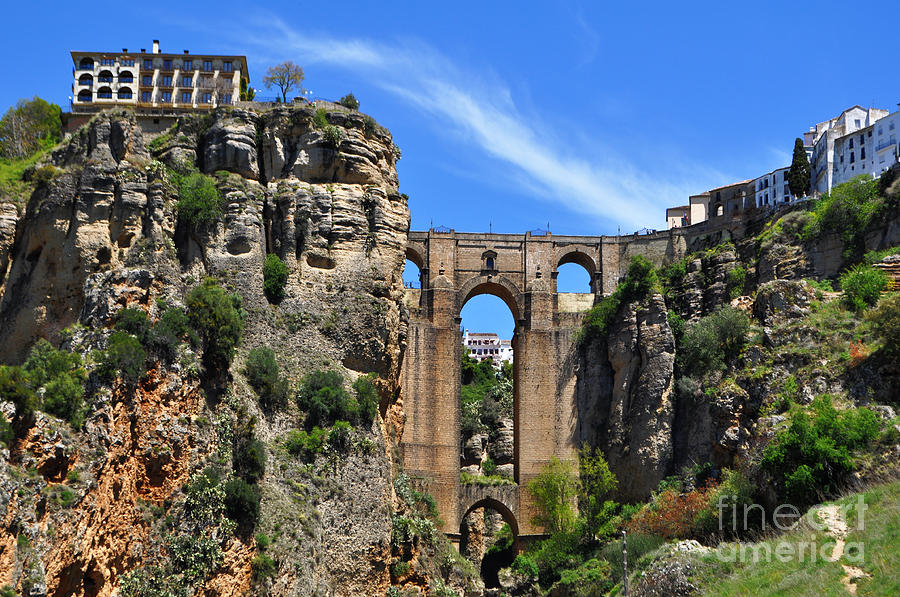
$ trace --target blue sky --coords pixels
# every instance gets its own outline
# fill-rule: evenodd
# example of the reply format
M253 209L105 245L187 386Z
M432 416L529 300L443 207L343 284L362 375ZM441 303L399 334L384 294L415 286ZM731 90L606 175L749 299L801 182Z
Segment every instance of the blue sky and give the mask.
M409 195L414 230L443 225L460 230L520 233L549 225L554 234L611 234L664 226L664 207L684 203L689 194L788 165L794 138L812 125L858 103L897 110L900 88L896 74L898 2L874 2L862 9L849 2L788 3L658 2L418 2L264 3L222 1L212 2L92 3L76 10L71 2L17 2L3 8L7 27L0 44L4 55L0 104L4 109L19 98L36 94L65 106L71 91L71 50L147 49L156 37L164 51L247 54L253 86L260 86L265 67L290 58L304 67L312 96L335 99L352 90L365 111L391 130L404 155L398 166L401 190ZM470 329L494 330L499 314L490 310L463 318Z

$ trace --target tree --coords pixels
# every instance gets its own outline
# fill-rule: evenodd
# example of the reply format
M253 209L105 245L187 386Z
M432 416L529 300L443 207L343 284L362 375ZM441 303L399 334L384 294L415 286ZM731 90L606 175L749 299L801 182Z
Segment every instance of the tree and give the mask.
M20 99L14 107L9 108L0 121L0 156L13 159L19 159L29 156L42 147L47 147L58 142L61 137L60 107L35 96L30 100Z
M186 304L190 324L200 336L203 347L203 361L208 371L221 373L227 370L234 355L235 347L239 341L243 325L243 314L240 295L227 293L215 279L209 278L192 290L187 299Z
M287 93L293 89L303 90L301 86L304 79L304 72L302 68L291 61L286 61L268 68L267 75L262 79L267 88L277 87L282 92L282 102L287 102Z
M593 540L614 530L609 523L616 509L616 504L611 499L618 486L617 478L609 468L601 450L592 448L585 443L579 451L580 486L579 497L579 509L581 514L585 519L587 529Z
M803 142L800 138L796 138L793 153L792 163L788 175L789 186L791 194L795 197L807 196L810 186L810 165Z
M528 490L534 498L538 511L533 518L533 523L543 527L547 533L567 532L574 528L577 517L574 505L578 492L578 484L577 472L573 463L552 457L550 462L544 467L539 475L528 483Z
M241 101L253 101L255 97L256 90L249 85L249 81L245 78L241 78L240 83L240 90L239 97Z
M360 105L359 101L355 97L353 93L351 92L341 98L339 102L342 105L350 109L354 110L358 110Z

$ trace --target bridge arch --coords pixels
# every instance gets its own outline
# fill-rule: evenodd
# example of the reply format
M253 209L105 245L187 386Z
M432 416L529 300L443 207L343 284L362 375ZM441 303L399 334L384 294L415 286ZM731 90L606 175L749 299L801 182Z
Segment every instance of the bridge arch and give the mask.
M462 514L459 520L461 526L464 522L467 516L474 510L481 508L487 508L492 509L498 512L506 523L510 526L513 536L517 541L519 534L519 529L516 517L511 508L502 501L489 496L477 498L472 504L461 504L460 510Z
M588 273L590 288L590 292L596 293L597 289L596 286L598 267L593 257L582 251L576 249L561 253L556 265L557 272L560 267L567 264L574 264L583 268Z
M486 275L471 278L462 284L457 294L455 310L457 318L468 300L478 295L487 294L496 296L505 302L509 308L517 325L524 315L524 308L521 291L512 281L502 275Z
M413 246L408 244L406 248L406 258L415 264L419 269L421 271L425 268L425 261L421 253Z

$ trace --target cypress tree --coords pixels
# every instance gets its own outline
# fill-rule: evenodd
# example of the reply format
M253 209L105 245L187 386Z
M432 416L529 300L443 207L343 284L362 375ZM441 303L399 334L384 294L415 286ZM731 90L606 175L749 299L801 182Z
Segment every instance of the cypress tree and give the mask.
M796 138L793 153L792 162L788 177L789 186L791 194L794 198L805 196L808 194L810 186L810 165L803 142L800 138Z

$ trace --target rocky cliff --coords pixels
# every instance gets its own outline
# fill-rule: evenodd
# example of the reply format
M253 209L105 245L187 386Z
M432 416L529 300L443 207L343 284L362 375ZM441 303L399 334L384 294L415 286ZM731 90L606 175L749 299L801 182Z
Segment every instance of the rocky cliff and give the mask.
M409 218L406 197L398 193L395 164L399 154L388 132L358 112L333 110L319 115L310 107L284 107L263 111L220 109L205 117L185 117L170 131L147 145L132 113L104 111L56 149L41 167L41 179L21 217L9 204L0 204L0 363L21 364L39 338L83 356L87 372L85 422L76 427L43 413L0 454L0 582L30 595L114 595L129 579L131 595L143 595L182 554L182 542L210 538L211 563L205 570L174 566L204 594L352 595L384 594L391 582L393 515L407 507L394 493L392 447L383 419L395 394L405 331L401 276ZM98 367L117 316L125 307L142 310L153 323L169 308L181 309L190 290L209 276L239 297L244 329L231 369L218 377L200 367L200 347L181 345L176 359L149 359L149 371L135 383L104 378ZM355 429L343 456L323 454L305 463L287 452L283 442L300 417L292 403L280 411L263 410L241 370L249 350L269 346L292 384L314 369L339 371L348 384L361 374L375 374L382 405L373 425ZM231 532L219 519L198 530L186 484L196 488L203 468L228 466L233 438L244 428L263 443L268 463L259 485L263 497L256 531L266 537L265 546L246 532ZM209 175L221 199L219 216L198 226L188 221L179 208L179 180L195 170ZM288 268L283 298L274 305L264 293L263 265L267 254L276 254ZM428 587L430 568L424 565L416 583ZM18 416L9 402L1 405L8 421Z

